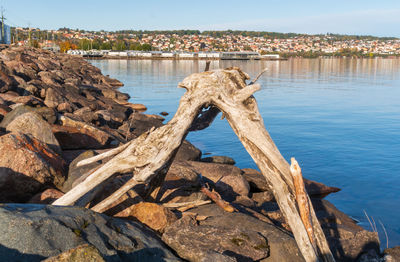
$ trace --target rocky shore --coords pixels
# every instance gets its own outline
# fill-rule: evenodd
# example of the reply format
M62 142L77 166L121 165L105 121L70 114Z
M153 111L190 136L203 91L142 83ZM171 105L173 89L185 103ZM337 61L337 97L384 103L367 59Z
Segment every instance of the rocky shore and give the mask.
M145 195L142 187L136 187L124 195L102 215L89 210L131 178L133 174L120 174L108 180L90 203L84 207L77 206L65 207L49 205L83 180L90 171L101 165L101 161L86 166L76 167L79 161L109 150L128 141L153 128L162 127L164 119L160 116L145 114L146 106L128 102L130 96L117 90L123 83L102 74L100 70L81 58L32 48L0 46L0 203L0 257L2 261L222 261L304 261L288 226L284 219L264 178L257 170L236 168L233 158L216 156L202 159L201 151L187 141L183 143L176 156L162 186L152 195ZM306 180L305 185L331 248L337 261L398 261L400 257L398 247L381 252L377 233L366 231L352 219L335 207L323 197L340 190L314 181ZM191 208L181 203L208 200L200 189L205 182L238 210L230 214L213 203ZM180 202L184 207L178 207Z

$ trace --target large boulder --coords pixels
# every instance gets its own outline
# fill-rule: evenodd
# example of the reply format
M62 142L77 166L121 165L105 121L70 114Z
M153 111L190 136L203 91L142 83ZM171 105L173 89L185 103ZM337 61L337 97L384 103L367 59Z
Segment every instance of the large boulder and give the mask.
M18 133L10 133L0 137L0 202L26 202L35 194L41 191L47 187L56 187L60 188L65 180L65 163L61 157L42 142L29 135Z
M17 117L12 121L8 124L6 130L12 132L19 132L31 135L42 142L46 144L54 151L61 154L61 149L59 144L52 131L50 124L41 118L38 114L31 112L27 112Z
M283 262L288 261L304 261L293 237L289 234L271 224L264 222L253 217L242 213L229 213L224 211L214 204L212 204L189 210L190 212L206 218L199 221L184 217L168 227L161 238L182 257L191 261L204 261L211 251L222 255L237 259L237 261L251 261L258 260ZM230 261L226 258L219 261Z
M111 218L84 208L74 207L65 207L38 205L7 204L0 206L0 256L3 261L27 261L31 262L40 261L85 244L95 247L106 261L180 261L160 240L157 235L140 224L136 222Z
M55 136L59 142L61 147L63 150L74 149L97 149L117 146L119 142L115 137L108 133L96 127L86 123L74 120L70 118L63 116L62 118L63 124L62 126L58 125L53 125L52 129Z

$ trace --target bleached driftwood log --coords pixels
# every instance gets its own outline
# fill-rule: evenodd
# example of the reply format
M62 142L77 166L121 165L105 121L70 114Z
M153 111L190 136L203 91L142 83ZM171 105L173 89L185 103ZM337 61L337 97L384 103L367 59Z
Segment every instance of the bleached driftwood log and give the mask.
M314 248L300 217L296 204L293 183L289 165L280 153L265 128L261 117L259 113L256 101L252 94L261 88L258 84L245 85L249 76L238 68L223 69L189 75L179 86L184 88L188 91L182 96L178 110L170 122L164 126L141 135L136 139L120 147L103 154L80 162L79 165L91 163L107 157L114 156L111 160L94 172L85 180L52 204L57 205L71 205L85 194L114 174L119 173L134 172L134 177L110 196L94 207L93 210L101 212L126 192L138 183L148 183L156 176L163 177L167 171L178 148L189 130L207 127L217 115L218 111L222 112L246 149L249 153L272 188L275 198L291 229L304 258L308 261L334 261L325 237L313 210L311 209L312 225L316 239L316 249ZM209 109L201 114L203 108Z

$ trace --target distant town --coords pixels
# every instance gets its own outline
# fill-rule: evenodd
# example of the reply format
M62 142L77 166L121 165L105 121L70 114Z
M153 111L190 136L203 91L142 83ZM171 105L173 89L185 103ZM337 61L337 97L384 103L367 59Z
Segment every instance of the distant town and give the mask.
M378 56L389 57L400 56L400 39L396 38L384 37L328 34L320 35L314 35L287 33L244 31L204 31L190 30L156 31L127 30L111 32L103 31L88 31L76 29L62 28L55 30L42 30L34 28L10 27L8 38L11 44L28 45L56 51L82 55L88 54L99 55L107 54L117 56L121 54L135 56L140 53L147 52L157 53L161 57L163 53L176 54L234 52L246 52L251 55L256 54L263 56L286 58L291 57L302 57L311 58L323 56L350 57L374 57ZM119 51L124 53L116 53Z

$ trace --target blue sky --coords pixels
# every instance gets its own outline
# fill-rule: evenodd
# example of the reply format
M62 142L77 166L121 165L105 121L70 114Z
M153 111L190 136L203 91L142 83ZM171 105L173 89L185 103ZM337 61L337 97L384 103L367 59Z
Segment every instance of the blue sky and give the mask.
M27 27L29 22L32 27L38 27L44 29L57 29L61 27L77 28L91 30L147 29L152 30L160 29L241 30L272 31L283 32L316 33L369 34L380 36L395 36L400 37L400 0L394 0L356 0L316 1L240 0L199 0L195 1L171 0L144 0L138 1L106 0L71 0L67 1L51 0L0 0L0 4L5 8L5 15L9 20L9 24Z

